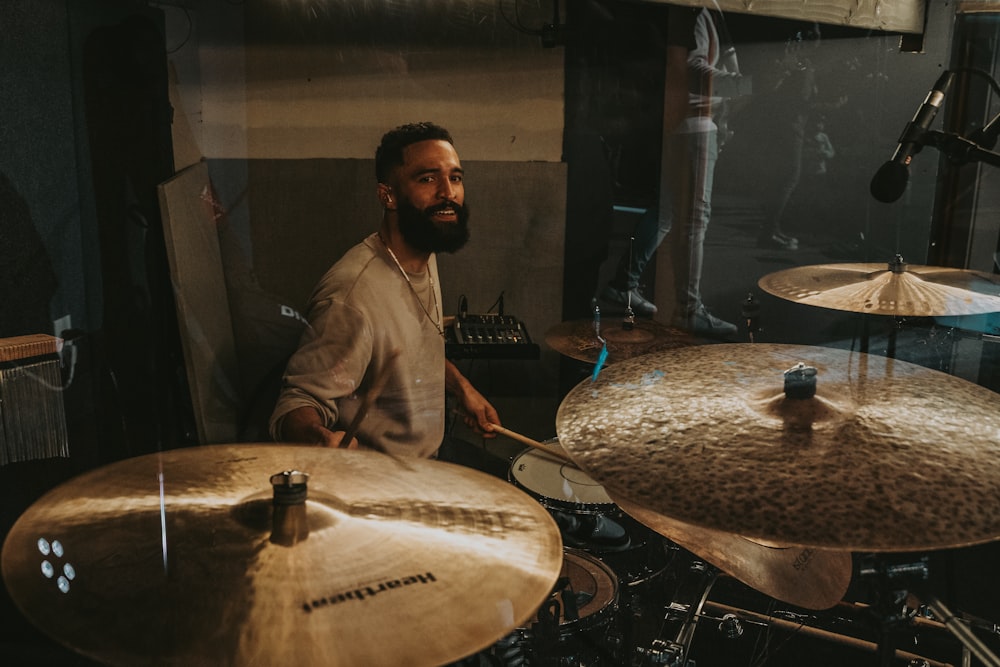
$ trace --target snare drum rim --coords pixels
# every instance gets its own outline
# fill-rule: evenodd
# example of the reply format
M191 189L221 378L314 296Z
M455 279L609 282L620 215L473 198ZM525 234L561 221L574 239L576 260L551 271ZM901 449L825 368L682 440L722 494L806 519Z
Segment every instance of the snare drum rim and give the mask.
M522 481L518 479L515 473L518 462L528 455L537 455L534 449L528 448L516 454L512 460L508 470L508 481L532 497L547 509L585 515L611 515L621 512L614 502L602 503L591 503L560 499L548 496L528 486Z

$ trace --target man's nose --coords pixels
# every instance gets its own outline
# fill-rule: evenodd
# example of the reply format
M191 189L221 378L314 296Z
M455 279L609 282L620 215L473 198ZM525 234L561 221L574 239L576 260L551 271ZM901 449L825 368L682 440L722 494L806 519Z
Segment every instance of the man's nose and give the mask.
M444 200L454 201L457 193L457 188L455 184L449 180L443 180L438 191L438 196Z

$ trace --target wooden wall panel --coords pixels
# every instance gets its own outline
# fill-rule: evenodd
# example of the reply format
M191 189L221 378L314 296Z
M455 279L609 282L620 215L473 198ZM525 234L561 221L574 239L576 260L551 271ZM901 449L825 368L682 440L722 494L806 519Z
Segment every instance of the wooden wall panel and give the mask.
M891 32L920 33L924 31L926 0L669 0L669 5L706 6L726 11L790 19L798 19L830 24L872 29ZM666 3L668 0L651 0Z

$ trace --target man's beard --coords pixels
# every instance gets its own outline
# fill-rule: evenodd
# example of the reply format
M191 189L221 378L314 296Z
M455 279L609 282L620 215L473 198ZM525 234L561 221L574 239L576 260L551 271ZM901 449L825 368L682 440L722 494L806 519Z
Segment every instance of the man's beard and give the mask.
M399 230L407 244L420 251L439 253L454 253L465 245L469 238L468 220L469 210L467 206L449 202L430 207L423 210L418 209L407 201L400 201L397 206ZM450 208L456 212L456 222L440 223L434 221L432 217L435 212Z

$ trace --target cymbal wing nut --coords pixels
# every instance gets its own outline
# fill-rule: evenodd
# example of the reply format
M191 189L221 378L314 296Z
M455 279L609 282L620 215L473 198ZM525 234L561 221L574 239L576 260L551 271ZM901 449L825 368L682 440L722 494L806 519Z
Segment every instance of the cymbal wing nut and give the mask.
M787 398L792 399L805 399L812 398L816 392L816 383L817 369L801 362L794 367L784 372L784 392Z

